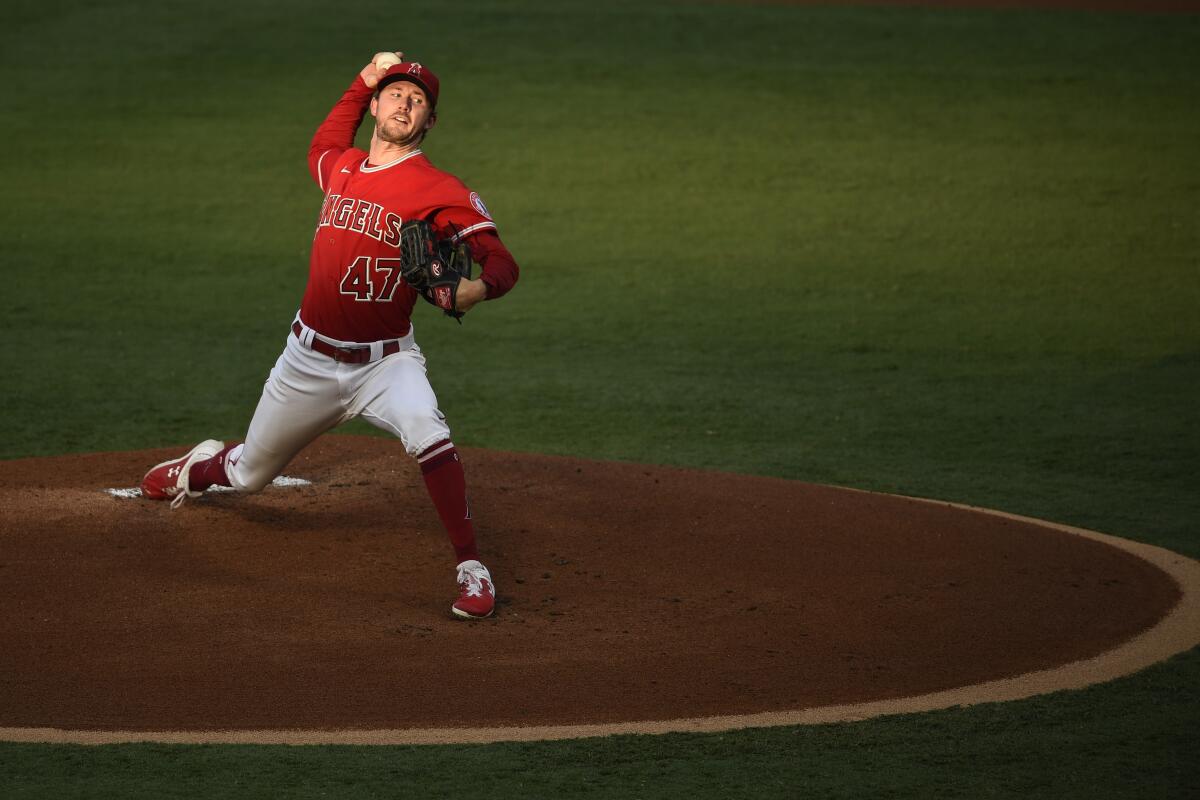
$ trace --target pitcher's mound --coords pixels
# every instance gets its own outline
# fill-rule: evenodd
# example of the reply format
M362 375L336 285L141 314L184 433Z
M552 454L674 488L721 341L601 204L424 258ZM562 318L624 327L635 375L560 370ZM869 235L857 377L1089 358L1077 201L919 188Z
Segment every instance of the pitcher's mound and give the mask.
M0 548L0 726L96 730L384 729L579 724L743 714L903 697L1011 676L1097 655L1155 624L1180 597L1175 583L1151 564L1105 544L1026 523L934 504L768 478L478 450L463 450L480 548L501 596L495 618L474 624L451 619L455 561L416 467L393 439L327 435L305 451L286 471L313 484L270 488L256 496L209 494L173 512L167 504L111 496L104 489L136 486L146 468L187 448L0 462L3 519Z

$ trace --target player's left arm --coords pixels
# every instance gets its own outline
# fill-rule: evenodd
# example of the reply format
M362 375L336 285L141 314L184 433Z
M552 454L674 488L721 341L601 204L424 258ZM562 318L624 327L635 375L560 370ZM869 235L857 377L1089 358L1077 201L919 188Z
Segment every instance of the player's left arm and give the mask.
M470 248L473 260L481 265L482 274L474 280L461 279L456 296L456 309L465 312L480 302L497 298L507 293L519 279L519 268L513 256L501 240L494 227L469 234L465 239Z
M470 249L472 261L483 267L480 277L461 280L456 290L455 308L463 313L481 302L499 298L512 289L519 277L519 268L512 254L500 239L496 225L481 198L456 178L450 177L439 188L441 204L432 215L432 220L440 235L449 236L454 243L465 242Z

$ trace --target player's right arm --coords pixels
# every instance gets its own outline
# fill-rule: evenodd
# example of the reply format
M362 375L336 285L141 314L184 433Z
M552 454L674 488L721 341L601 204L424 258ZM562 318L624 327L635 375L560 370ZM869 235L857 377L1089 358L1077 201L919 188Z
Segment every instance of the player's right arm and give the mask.
M323 191L328 187L330 174L339 156L353 145L355 135L369 106L371 98L382 71L377 69L373 63L368 63L361 71L318 128L311 143L308 158L310 173Z

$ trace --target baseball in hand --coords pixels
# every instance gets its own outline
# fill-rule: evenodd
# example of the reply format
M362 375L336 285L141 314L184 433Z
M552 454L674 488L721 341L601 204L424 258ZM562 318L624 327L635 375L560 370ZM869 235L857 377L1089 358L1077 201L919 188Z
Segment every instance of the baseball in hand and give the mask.
M373 62L377 69L384 71L402 61L397 52L379 52L373 57Z

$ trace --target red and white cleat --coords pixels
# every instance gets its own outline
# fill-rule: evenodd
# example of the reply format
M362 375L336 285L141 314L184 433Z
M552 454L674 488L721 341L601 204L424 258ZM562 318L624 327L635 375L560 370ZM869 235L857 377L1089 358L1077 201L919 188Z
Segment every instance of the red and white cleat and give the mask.
M188 474L191 466L197 462L218 455L224 447L224 443L216 440L206 440L193 448L185 456L158 464L146 473L141 484L142 496L154 500L171 500L171 508L176 508L188 497L196 497L203 493L191 491L188 484Z
M458 600L452 605L452 612L458 617L468 619L482 619L488 617L493 613L495 601L494 585L488 569L477 560L469 560L458 565L458 581L460 592Z

